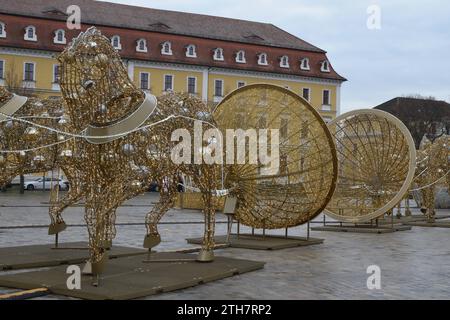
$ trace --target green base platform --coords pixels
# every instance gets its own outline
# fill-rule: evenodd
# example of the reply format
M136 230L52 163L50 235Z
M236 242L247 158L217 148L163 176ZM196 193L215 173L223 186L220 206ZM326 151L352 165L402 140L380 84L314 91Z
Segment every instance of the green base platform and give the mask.
M264 263L223 257L218 257L210 263L189 262L185 260L195 260L197 255L181 253L152 253L151 258L152 262L146 262L147 256L137 256L115 259L109 261L104 273L100 278L98 287L92 285L92 276L82 276L81 290L68 290L66 283L68 275L64 266L55 267L45 270L0 276L0 287L24 289L48 288L52 294L61 295L90 300L117 300L134 299L191 287L210 282L261 269L264 267ZM162 260L167 262L158 262L154 260Z
M265 235L267 236L247 234L231 234L229 241L229 247L238 248L258 250L278 250L297 247L321 244L325 241L323 239L296 237L288 237ZM216 236L214 241L218 244L225 244L228 236ZM202 244L203 238L192 238L186 240L190 244Z
M9 270L35 268L72 264L84 263L89 257L88 244L85 242L75 242L73 243L61 243L57 249L51 249L55 246L51 244L0 248L0 270ZM147 254L147 250L124 247L117 246L113 246L109 253L110 259L129 256Z
M312 227L311 230L315 231L338 232L362 233L368 233L381 234L397 232L402 231L408 231L412 229L412 226L398 225L394 225L393 227L389 226L384 227L380 226L376 227L377 226L354 226L326 225L324 226L316 227Z
M437 221L433 222L421 221L418 221L414 222L405 222L402 224L409 226L422 227L426 227L445 228L450 228L450 221Z

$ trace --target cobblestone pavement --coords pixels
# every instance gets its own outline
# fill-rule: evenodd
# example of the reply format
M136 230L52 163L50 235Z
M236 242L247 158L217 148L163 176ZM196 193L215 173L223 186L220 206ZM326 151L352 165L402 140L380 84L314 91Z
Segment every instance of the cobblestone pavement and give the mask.
M268 262L263 270L234 277L192 288L148 298L149 299L191 299L195 300L210 299L450 299L450 229L416 227L411 231L380 235L368 234L313 232L311 236L325 239L325 243L321 245L274 251L256 251L241 249L217 250L216 255L263 261ZM37 191L20 195L14 192L0 193L0 227L19 225L48 225L47 206L48 194ZM179 225L161 225L160 230L163 240L158 251L191 247L184 240L188 237L202 236L202 225ZM52 243L53 239L47 235L47 229L0 229L0 247L34 244ZM157 196L153 194L147 194L133 200L118 210L118 222L143 222L145 214ZM140 248L145 234L145 226L118 226L115 244ZM202 221L202 215L199 211L183 210L172 210L164 217L163 222L184 221ZM367 290L367 266L378 265L381 269L381 280L382 290ZM64 242L79 241L87 238L86 229L73 227L61 234L60 240ZM79 207L68 208L64 215L68 224L83 224L83 209ZM290 235L306 235L306 226L290 230ZM225 234L226 225L220 223L217 227L217 234ZM60 296L48 296L43 299L68 299ZM0 294L12 291L0 288ZM223 215L218 215L218 220L225 221ZM449 214L450 212L441 210L439 214ZM269 234L284 234L284 230Z

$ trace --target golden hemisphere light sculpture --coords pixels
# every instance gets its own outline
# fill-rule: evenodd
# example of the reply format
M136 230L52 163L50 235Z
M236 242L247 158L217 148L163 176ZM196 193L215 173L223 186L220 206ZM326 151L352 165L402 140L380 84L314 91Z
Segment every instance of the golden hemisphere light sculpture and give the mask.
M329 216L341 222L362 223L377 219L392 210L402 200L409 189L414 178L416 163L416 152L413 139L408 129L399 119L383 111L370 109L366 110L355 110L340 116L328 124L329 129L335 140L339 167L336 191L326 208L325 213Z
M228 95L215 109L214 118L224 137L224 143L227 147L225 158L233 158L234 163L226 162L225 185L238 200L238 205L234 217L242 224L256 228L275 229L293 227L306 223L322 212L334 192L337 175L337 161L335 147L330 133L321 117L309 103L291 91L281 87L267 84L256 84L240 88ZM238 135L229 135L231 130L235 132L240 129L244 131L255 129L258 135L256 142L249 139L239 141ZM238 148L245 145L245 162L237 163ZM273 168L267 161L263 161L261 156L266 150L277 167ZM231 157L228 147L231 138L238 143ZM266 149L262 141L265 135L269 141ZM278 130L278 141L271 135ZM250 160L255 154L259 156L256 162Z

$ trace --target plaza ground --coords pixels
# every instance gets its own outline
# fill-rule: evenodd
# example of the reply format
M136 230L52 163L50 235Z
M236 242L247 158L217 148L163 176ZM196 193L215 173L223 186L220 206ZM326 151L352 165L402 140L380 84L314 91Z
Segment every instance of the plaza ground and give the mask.
M196 300L209 299L450 299L450 228L423 228L415 227L410 231L387 234L365 234L322 232L311 232L312 237L325 239L324 244L276 251L258 251L230 248L216 251L216 255L267 262L264 269L192 288L150 297L148 299L192 299ZM52 243L53 237L48 236L46 228L20 229L5 229L4 227L48 224L48 193L40 191L30 192L21 195L13 191L0 194L0 247ZM157 249L163 251L190 247L184 238L201 236L203 232L203 224L162 224L159 228L163 241ZM129 202L118 210L117 223L142 223L153 202L157 200L157 194L145 194ZM114 242L117 245L141 248L146 228L142 225L117 227L117 236ZM203 217L199 211L173 209L164 217L163 222L201 222ZM60 242L87 240L86 227L70 227L60 235ZM369 276L366 272L370 265L378 265L381 269L381 290L369 290L366 283ZM64 217L68 224L83 224L83 207L71 207L66 210ZM289 230L292 236L306 236L306 226ZM216 234L226 234L226 224L217 224ZM50 295L39 299L69 299L65 297ZM0 294L15 291L10 289L0 288ZM225 216L217 214L218 221L226 221ZM450 214L450 210L440 210L438 214ZM284 235L283 230L269 233ZM250 231L243 227L242 232ZM315 220L321 221L321 216Z

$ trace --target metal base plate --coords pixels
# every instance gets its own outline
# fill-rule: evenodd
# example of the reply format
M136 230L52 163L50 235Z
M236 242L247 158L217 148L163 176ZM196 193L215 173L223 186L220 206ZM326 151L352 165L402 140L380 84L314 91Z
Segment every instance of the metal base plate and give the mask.
M77 242L73 243L60 243L58 250L53 250L53 245L49 244L25 246L0 248L0 270L5 270L22 269L43 267L82 263L89 259L89 255L88 244L85 242ZM115 246L109 251L109 257L112 258L146 254L147 250ZM86 248L86 250L80 250L80 248ZM66 250L63 248L70 248Z
M261 235L240 234L238 238L237 234L231 234L229 241L229 247L259 250L278 250L297 247L321 244L325 241L323 239L309 238L309 239L301 237L287 237L266 235L265 237ZM201 244L204 238L191 238L186 241L191 244ZM216 236L215 243L218 244L226 243L227 236Z
M47 288L54 294L84 299L101 300L116 300L133 299L186 288L261 269L264 267L264 263L246 260L218 257L211 263L203 263L195 262L197 256L193 254L175 253L153 253L151 259L162 260L194 260L191 262L144 263L143 256L137 256L109 260L104 272L100 277L98 287L92 286L92 276L82 276L81 290L69 290L66 283L67 279L66 267L62 266L44 270L0 276L0 287L25 289L38 288Z
M368 226L342 226L338 225L334 226L326 225L327 226L313 227L312 226L311 230L316 231L339 232L362 233L366 233L381 234L397 232L402 231L408 231L413 228L409 226L399 225L394 225L393 228L389 226L384 227Z

